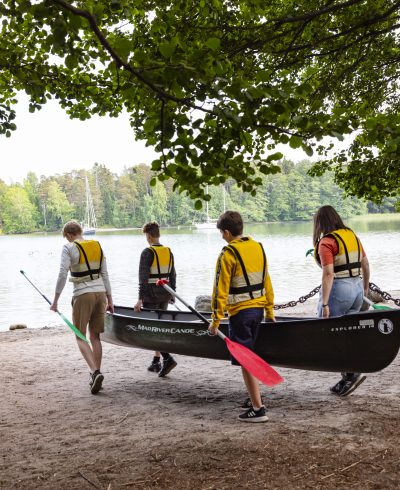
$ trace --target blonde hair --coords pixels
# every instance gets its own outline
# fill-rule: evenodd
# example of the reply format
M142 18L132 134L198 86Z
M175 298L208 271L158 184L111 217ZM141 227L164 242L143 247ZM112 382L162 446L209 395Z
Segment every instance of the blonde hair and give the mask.
M66 235L68 233L75 236L80 235L82 234L83 230L81 226L77 221L71 220L64 224L62 232L64 238Z

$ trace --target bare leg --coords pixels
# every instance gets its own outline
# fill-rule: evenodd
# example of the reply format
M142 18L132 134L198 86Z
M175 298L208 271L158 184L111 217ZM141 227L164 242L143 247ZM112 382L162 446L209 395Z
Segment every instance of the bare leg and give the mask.
M89 367L93 373L96 369L96 363L94 359L93 353L88 343L77 337L78 338L76 338L79 349L82 355Z
M89 334L90 338L90 343L91 341L93 359L95 367L94 370L100 370L101 366L102 356L102 345L101 343L99 334L90 332Z
M160 357L160 352L159 351L155 351L154 356L155 357Z
M252 405L255 409L259 409L262 405L262 404L258 380L244 368L242 366L242 373L245 384L252 403Z

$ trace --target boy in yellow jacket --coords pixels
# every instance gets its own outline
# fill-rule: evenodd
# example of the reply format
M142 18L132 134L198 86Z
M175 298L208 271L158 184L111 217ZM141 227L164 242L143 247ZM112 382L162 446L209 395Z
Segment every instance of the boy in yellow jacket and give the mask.
M259 329L265 313L267 319L274 322L273 304L274 296L271 282L267 267L267 259L262 245L251 238L243 235L243 221L241 215L234 211L227 211L220 216L217 225L223 238L228 244L222 251L217 261L212 300L212 322L209 328L210 334L215 335L227 309L229 317L229 338L253 350ZM250 399L247 411L239 416L239 420L247 422L264 422L268 420L265 407L262 403L258 380L242 366L242 374ZM240 365L232 356L231 361L233 365Z

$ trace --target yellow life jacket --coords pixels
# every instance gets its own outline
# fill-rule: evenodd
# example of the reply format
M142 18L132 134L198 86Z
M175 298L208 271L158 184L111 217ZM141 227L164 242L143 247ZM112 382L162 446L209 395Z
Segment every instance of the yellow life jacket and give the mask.
M167 247L161 245L159 246L154 246L148 247L153 251L154 255L153 261L150 269L150 273L148 283L150 284L154 284L160 279L169 279L174 263L172 251Z
M262 244L257 242L248 237L244 237L233 245L230 244L223 249L233 254L236 259L237 263L233 276L231 278L228 300L228 306L252 299L259 298L265 294L264 287L266 271L266 256Z
M95 240L75 240L74 242L80 253L79 263L70 267L70 281L76 283L98 279L100 276L101 268L103 257L103 252L99 242Z
M335 278L341 278L356 277L360 276L361 272L362 247L359 239L351 229L339 229L323 236L317 243L314 252L314 256L320 266L321 262L318 252L318 247L321 239L328 236L334 238L338 245L338 253L334 258L334 272Z

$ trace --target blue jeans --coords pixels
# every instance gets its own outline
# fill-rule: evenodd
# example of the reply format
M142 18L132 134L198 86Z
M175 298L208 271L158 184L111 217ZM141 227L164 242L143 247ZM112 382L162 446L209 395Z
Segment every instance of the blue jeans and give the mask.
M341 315L356 313L360 311L363 301L363 285L362 280L359 276L354 278L348 278L334 279L331 292L328 301L330 316L343 316ZM320 295L317 313L318 317L322 317L322 300Z
M253 351L258 332L264 313L264 308L249 308L247 309L241 310L236 314L229 318L229 337L231 340L243 345ZM234 365L240 365L232 355L231 358L231 363Z

